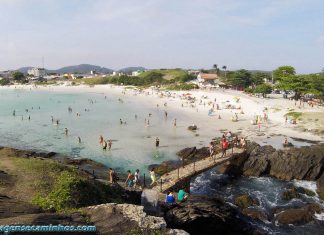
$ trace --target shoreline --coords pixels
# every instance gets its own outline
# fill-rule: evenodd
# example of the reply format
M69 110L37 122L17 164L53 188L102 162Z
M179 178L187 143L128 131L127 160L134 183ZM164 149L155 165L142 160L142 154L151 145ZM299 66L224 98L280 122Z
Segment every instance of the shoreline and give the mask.
M294 105L294 101L281 98L277 95L270 95L270 98L259 98L248 95L238 91L221 89L213 91L200 90L182 91L170 91L171 96L167 97L160 97L161 94L148 88L139 93L135 89L126 89L131 86L101 85L96 85L92 87L85 85L71 86L65 85L59 85L37 86L37 89L31 85L21 85L1 87L0 89L9 89L13 90L18 89L57 92L74 92L79 93L86 92L88 93L107 94L128 100L135 100L149 108L156 108L159 104L159 109L164 110L170 113L180 113L184 115L188 126L195 123L202 132L210 134L210 139L216 136L220 136L222 131L242 132L240 133L252 141L267 144L272 144L268 140L274 137L286 136L295 139L301 138L307 140L324 142L324 136L320 129L320 135L311 133L317 130L314 126L315 122L307 121L301 121L297 125L291 124L285 124L285 120L284 115L289 112L301 112L318 116L324 113L324 107L298 107ZM261 128L258 132L258 125L251 125L251 121L256 114L262 116L266 107L266 113L269 118L269 123L261 123ZM181 95L188 93L197 100L193 109L190 105L186 100L180 99ZM209 110L212 108L212 104L218 104L221 110L216 110L212 115L208 115ZM224 109L227 104L242 108L240 109ZM237 113L238 117L238 122L232 122L231 119ZM235 102L233 98L239 98L239 102ZM207 99L202 99L201 96L207 96ZM202 105L198 104L199 100L202 100ZM162 106L167 102L167 107ZM240 114L242 109L245 114ZM317 126L322 127L321 122ZM220 114L221 119L218 118Z

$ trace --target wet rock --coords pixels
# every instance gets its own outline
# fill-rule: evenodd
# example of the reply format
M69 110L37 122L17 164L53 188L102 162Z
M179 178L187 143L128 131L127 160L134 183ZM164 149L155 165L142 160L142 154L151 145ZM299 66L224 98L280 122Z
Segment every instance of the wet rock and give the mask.
M166 212L165 218L169 227L174 228L180 228L186 231L192 235L201 234L207 235L216 233L219 234L253 234L254 230L247 221L247 218L234 208L226 203L222 200L217 198L197 197L191 197L187 202L182 203L177 207L173 208Z
M246 194L238 196L234 199L234 204L238 206L242 209L243 209L247 208L251 206L259 205L259 201L256 199L254 199L250 196Z
M242 210L242 213L247 216L251 217L253 219L263 221L267 221L268 219L268 217L265 211L259 209L251 208L246 208Z
M324 211L323 207L317 204L310 204L303 207L299 208L297 208L287 209L277 214L275 218L278 223L287 225L290 224L297 225L301 225L306 224L314 220L314 214L316 213L320 213L324 212Z
M296 188L293 188L289 189L283 192L281 198L284 200L288 201L294 198L300 198L300 195Z
M322 174L320 178L317 181L317 192L319 196L322 199L320 200L324 200L324 174Z
M166 173L176 169L180 166L181 166L181 161L175 161L171 160L169 161L165 161L160 164L153 164L148 167L148 169L150 169L154 168L156 174L161 175L167 174Z
M303 194L307 194L305 195L310 196L312 197L316 195L317 194L313 191L306 188L301 187L297 187L296 189L298 193Z
M189 157L194 155L195 154L197 149L195 148L197 147L193 147L189 148L186 148L181 150L177 152L177 156L178 156L183 159L189 158Z

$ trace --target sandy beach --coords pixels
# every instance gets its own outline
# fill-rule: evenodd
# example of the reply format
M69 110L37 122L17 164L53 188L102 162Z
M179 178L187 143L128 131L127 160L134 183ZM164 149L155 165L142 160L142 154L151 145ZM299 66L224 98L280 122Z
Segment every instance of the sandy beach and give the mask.
M281 95L275 94L271 94L266 98L258 98L254 96L250 96L239 91L218 89L212 90L172 91L167 92L154 90L149 88L140 92L136 88L108 85L98 85L91 87L85 85L71 86L66 83L60 85L38 86L36 88L30 85L23 85L11 86L10 89L32 89L45 90L57 92L91 92L105 94L113 94L116 98L129 99L135 99L143 105L150 107L157 107L170 113L177 112L183 113L186 117L187 126L193 124L197 125L200 131L207 131L216 134L213 136L219 136L221 131L228 131L237 132L251 140L270 144L284 138L284 136L305 139L315 141L324 141L323 135L318 134L314 134L314 130L323 130L323 119L324 107L310 107L307 103L299 107L299 103L295 104L294 100L283 99ZM286 123L284 115L289 112L302 112L305 117L297 120L297 124L292 124ZM258 125L252 125L251 120L255 119L256 115L264 116L266 114L268 118L267 122L263 121ZM196 98L196 102L190 103L186 97ZM239 121L233 122L231 119L237 115ZM208 113L214 107L214 112ZM230 105L233 108L225 108ZM217 104L220 108L217 110Z

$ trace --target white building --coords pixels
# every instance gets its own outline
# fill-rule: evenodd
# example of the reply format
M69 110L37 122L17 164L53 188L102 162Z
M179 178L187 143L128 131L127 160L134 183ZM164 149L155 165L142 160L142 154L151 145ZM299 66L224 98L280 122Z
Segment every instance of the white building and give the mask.
M36 77L44 77L46 74L46 72L44 68L33 68L28 70L28 75L30 75Z
M132 76L137 76L141 74L141 73L145 71L139 70L135 71L133 71L132 74Z

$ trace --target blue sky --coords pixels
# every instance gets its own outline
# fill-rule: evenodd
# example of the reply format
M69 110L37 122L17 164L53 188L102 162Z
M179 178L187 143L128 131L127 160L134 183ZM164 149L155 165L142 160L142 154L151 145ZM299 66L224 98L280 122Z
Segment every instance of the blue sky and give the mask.
M129 66L143 66L149 68L210 68L213 64L226 65L231 70L243 68L271 70L281 65L293 65L299 73L319 72L324 66L324 1L320 0L0 0L0 70L13 69L24 66L41 66L42 56L45 56L45 67L52 69L74 64L89 63L116 69Z

